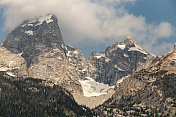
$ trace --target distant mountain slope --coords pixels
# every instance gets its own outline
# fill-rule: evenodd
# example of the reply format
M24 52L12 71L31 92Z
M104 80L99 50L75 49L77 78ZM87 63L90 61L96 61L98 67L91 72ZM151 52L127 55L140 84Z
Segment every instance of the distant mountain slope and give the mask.
M127 116L168 116L172 117L176 116L176 43L173 51L164 55L160 57L160 59L156 64L149 68L140 70L125 78L121 84L117 84L117 86L115 94L107 101L96 109L98 113L102 113L101 117L102 116L111 116L115 117L120 115Z
M85 91L92 90L97 91L93 89L100 86L93 87L97 84L104 83L110 85L115 85L120 79L141 69L146 68L158 61L158 57L155 56L149 53L138 44L129 36L124 42L118 42L109 47L103 52L98 53L94 52L90 54L89 60L86 62L85 58L82 52L76 48L67 45L66 46L62 37L57 18L54 15L50 14L49 15L43 16L30 21L28 20L24 22L16 28L9 34L5 38L0 49L1 53L0 54L0 71L7 71L12 76L20 77L25 78L29 77L36 78L44 80L51 85L58 85L66 89L71 93L78 98L77 102L79 102L79 97L83 97L83 87ZM92 88L87 89L78 82L86 77L89 77L101 83L93 83ZM101 100L97 98L100 101L97 101L102 103L112 95L106 94L109 96L103 96L102 94ZM83 99L81 102L87 102ZM85 98L89 100L91 98ZM99 103L96 103L97 106ZM104 87L105 85L101 85ZM95 98L94 102L96 102Z
M155 59L157 59L157 57L149 53L138 44L130 37L126 37L128 38L123 42L118 42L108 47L107 48L105 52L96 53L96 52L91 53L89 58L88 61L89 69L88 69L90 77L96 79L96 81L111 85L115 85L117 81L121 79L121 78L141 69L146 68L154 63L155 63Z
M0 116L5 117L13 116L14 117L46 117L51 116L55 117L72 116L92 116L91 112L88 108L81 106L78 105L74 100L73 96L67 91L61 87L56 85L52 87L44 85L45 84L43 80L39 79L30 78L22 79L17 79L13 77L7 75L6 72L0 72Z

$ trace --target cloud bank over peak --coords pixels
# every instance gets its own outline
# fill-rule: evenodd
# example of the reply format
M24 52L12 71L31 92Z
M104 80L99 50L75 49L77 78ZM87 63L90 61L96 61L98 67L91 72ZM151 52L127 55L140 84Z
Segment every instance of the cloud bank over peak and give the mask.
M145 17L141 16L137 16L128 13L127 9L123 6L127 3L135 3L137 0L0 0L0 6L3 6L5 10L4 15L5 19L5 23L4 28L8 30L12 30L13 29L20 24L25 20L28 19L28 20L36 18L39 16L43 16L49 13L55 14L58 18L61 29L64 39L67 43L77 47L81 45L83 46L87 44L97 44L101 43L107 45L109 45L117 41L121 41L125 39L128 35L132 36L134 40L135 40L139 43L143 44L147 50L155 54L161 51L157 45L158 40L162 38L168 38L174 35L175 29L170 23L166 22L161 22L157 24L147 24ZM169 44L162 43L160 46L163 44L166 46L163 51L167 51L172 48Z

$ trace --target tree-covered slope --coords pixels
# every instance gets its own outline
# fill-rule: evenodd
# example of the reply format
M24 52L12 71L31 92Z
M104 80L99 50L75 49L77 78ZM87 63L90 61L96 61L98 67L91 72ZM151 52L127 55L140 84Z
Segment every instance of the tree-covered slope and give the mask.
M5 72L0 72L0 116L5 117L13 116L14 117L44 117L53 116L53 117L74 116L90 116L92 115L89 109L85 107L78 105L74 100L74 99L70 93L61 87L56 85L52 86L53 87L47 86L46 86L44 81L39 79L30 78L22 79L17 79L13 77L7 76Z

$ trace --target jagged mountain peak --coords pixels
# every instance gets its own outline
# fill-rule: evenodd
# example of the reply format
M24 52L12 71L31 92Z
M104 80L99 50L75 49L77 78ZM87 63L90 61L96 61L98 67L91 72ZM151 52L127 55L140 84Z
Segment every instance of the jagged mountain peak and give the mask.
M127 38L123 41L125 42L117 42L111 46L107 47L106 52L106 56L108 53L112 53L111 52L119 50L124 51L130 51L128 52L132 51L135 51L140 53L142 54L149 55L147 54L151 54L149 53L139 44L135 41L133 40L131 36L127 36Z
M126 44L136 44L136 43L131 36L127 36L126 40L123 42Z
M49 14L50 15L43 16L31 21L26 21L21 25L14 29L11 33L7 35L2 43L2 47L4 47L16 54L22 53L22 57L24 57L28 64L29 66L31 63L32 59L36 56L37 56L43 52L43 50L50 50L58 48L58 49L63 50L62 45L65 45L63 40L62 37L60 29L58 25L58 21L55 15Z
M147 68L149 66L155 62L152 62L152 60L156 57L149 53L133 40L132 37L128 36L126 40L123 42L117 42L111 46L107 47L105 51L106 52L102 52L96 53L98 52L91 53L89 58L88 61L90 67L89 71L91 72L89 76L93 78L97 80L95 81L106 83L104 84L114 85L117 81L118 80L125 76L141 69Z

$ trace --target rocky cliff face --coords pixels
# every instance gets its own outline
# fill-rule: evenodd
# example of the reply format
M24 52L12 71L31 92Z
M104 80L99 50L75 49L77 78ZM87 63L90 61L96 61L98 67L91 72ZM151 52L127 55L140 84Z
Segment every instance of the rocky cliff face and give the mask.
M107 117L107 114L114 116L124 115L125 116L175 116L176 112L176 96L175 98L176 90L176 86L175 88L176 82L176 54L175 47L172 52L164 54L157 63L150 67L146 69L144 69L134 73L131 75L125 78L121 84L117 84L116 91L112 98L105 102L102 106L98 107L98 110L105 114ZM108 114L107 110L112 110Z
M23 73L27 73L26 77L41 78L45 80L51 84L58 84L70 91L72 93L77 93L81 94L82 93L82 89L80 84L78 80L79 80L79 72L74 68L79 68L79 62L81 65L81 62L85 61L85 60L82 54L78 49L69 47L64 44L58 24L58 22L57 18L53 15L46 15L48 16L38 18L35 20L30 21L26 21L21 25L15 29L9 34L7 36L3 42L2 43L2 47L3 47L10 51L15 55L16 53L16 56L21 55L19 59L19 57L14 60L23 61L21 60L22 58L24 63L27 63L24 70L27 70ZM6 62L10 62L10 60L6 60ZM72 56L70 55L75 54ZM77 63L76 65L74 64Z
M41 52L47 48L49 50L51 50L57 48L62 49L61 47L64 43L61 35L60 30L57 23L58 23L58 21L56 17L52 15L49 15L45 17L41 17L36 20L30 21L26 21L21 25L15 29L9 34L7 36L3 42L2 43L2 47L4 47L16 54L17 54L21 53L22 57L27 61L28 67L29 67L31 63L35 62L36 61L32 61L34 57L40 55Z
M84 56L82 52L76 48L67 45L63 47L64 51L65 51L66 57L70 65L74 66L76 69L75 69L78 73L79 78L81 79L86 77L88 73L87 70L88 66L87 68L87 64Z
M96 52L91 53L90 56L88 60L89 69L88 69L90 76L91 77L95 79L99 82L103 82L103 83L111 85L115 85L117 81L123 77L133 73L134 72L144 68L146 68L155 62L154 59L156 59L155 56L150 54L139 45L133 40L129 37L123 42L118 42L113 45L108 47L105 52L96 53Z
M77 72L74 66L70 65L65 55L61 50L57 49L53 49L52 51L48 52L41 53L40 55L36 57L36 58L38 62L34 64L33 64L28 68L29 76L35 78L41 78L48 81L49 82L53 84L57 84L65 88L72 93L76 93L81 94L82 92L82 88L78 80L79 80L79 77Z
M27 70L27 64L23 57L22 58L20 54L15 54L6 49L7 48L0 47L0 71L8 71L7 73L10 75L19 76L17 77L22 77L22 76L24 77L28 75Z

